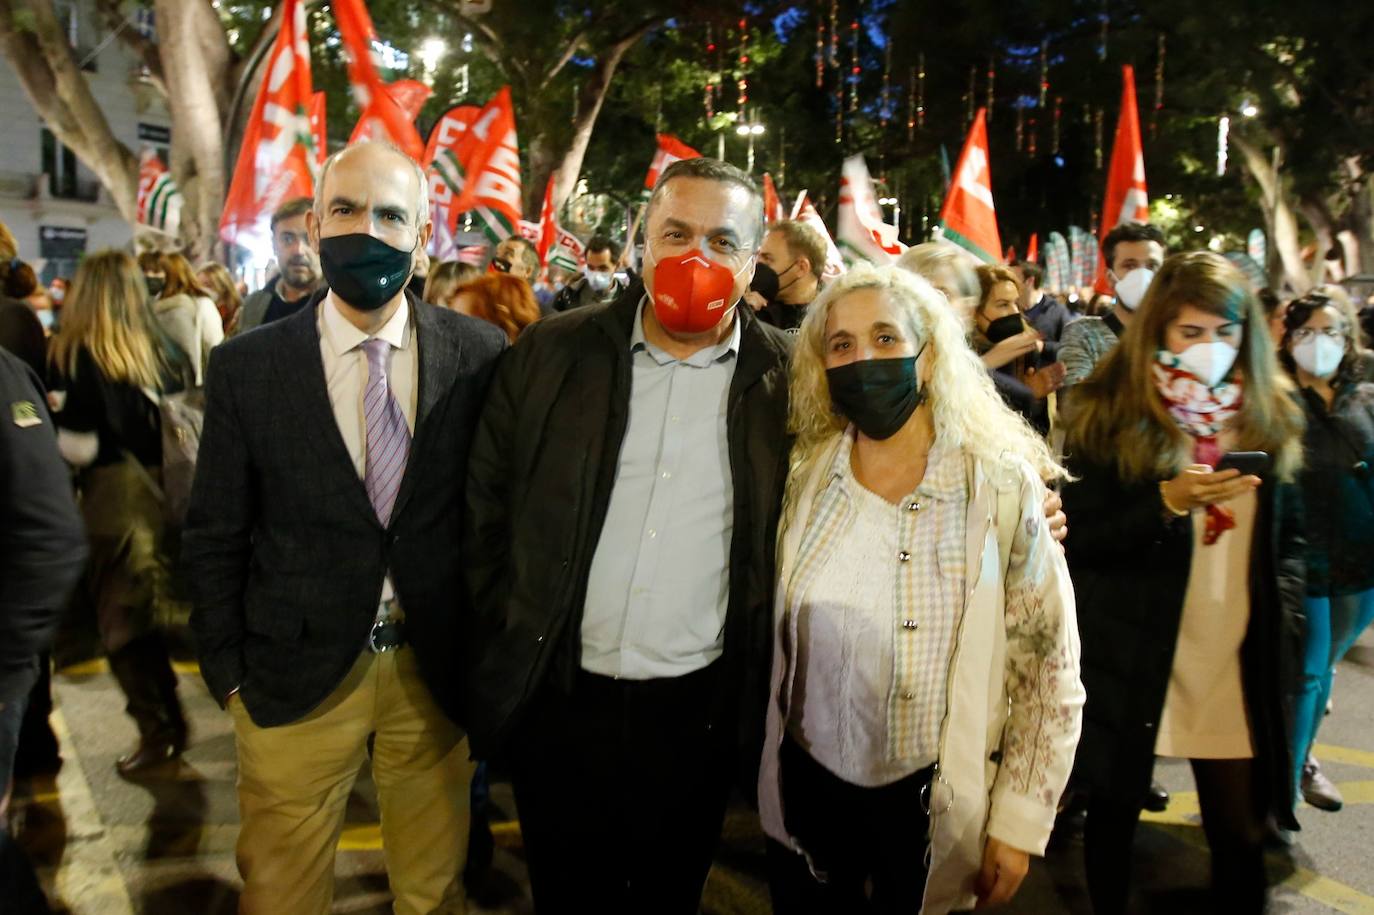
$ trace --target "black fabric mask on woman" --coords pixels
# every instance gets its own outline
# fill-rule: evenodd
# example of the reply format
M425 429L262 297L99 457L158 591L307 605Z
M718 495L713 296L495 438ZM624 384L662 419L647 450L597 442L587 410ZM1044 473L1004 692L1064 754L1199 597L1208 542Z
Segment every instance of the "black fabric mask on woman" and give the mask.
M926 400L926 392L917 380L916 365L920 352L916 356L858 361L828 369L826 373L832 401L836 409L870 439L883 440L889 438L902 428L913 413Z
M393 299L403 288L412 270L414 252L395 248L368 234L353 233L319 238L319 249L321 269L327 286L350 306L364 312L375 311Z
M1015 313L1002 317L990 322L984 333L988 340L994 344L1001 342L1024 331L1025 327L1021 313Z

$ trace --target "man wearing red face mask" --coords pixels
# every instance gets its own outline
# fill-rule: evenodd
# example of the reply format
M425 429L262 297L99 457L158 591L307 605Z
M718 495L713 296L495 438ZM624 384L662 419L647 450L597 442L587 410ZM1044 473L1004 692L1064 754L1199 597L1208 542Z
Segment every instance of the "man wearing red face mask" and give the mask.
M762 227L760 194L747 174L720 161L698 157L666 168L648 206L643 278L614 301L559 313L527 328L498 369L470 455L464 560L476 621L467 723L477 757L505 756L510 764L537 912L696 913L735 774L755 780L769 665L774 538L786 468L786 338L739 305L750 283Z

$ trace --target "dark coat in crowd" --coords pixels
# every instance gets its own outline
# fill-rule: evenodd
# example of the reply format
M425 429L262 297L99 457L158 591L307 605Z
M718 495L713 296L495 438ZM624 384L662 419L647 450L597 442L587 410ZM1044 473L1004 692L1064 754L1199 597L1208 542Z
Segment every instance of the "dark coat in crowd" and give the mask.
M1064 327L1073 320L1074 316L1064 304L1055 297L1045 292L1038 304L1028 309L1024 314L1026 321L1044 336L1044 347L1043 354L1046 362L1056 361L1058 354L1058 350Z
M462 497L468 446L504 334L487 323L409 298L419 352L418 401L414 435L390 526L381 525L340 433L326 387L315 308L323 292L298 313L217 347L212 353L198 466L183 542L183 558L195 592L192 620L204 680L221 704L235 687L255 724L266 727L298 721L340 685L364 648L378 609L384 578L389 569L422 674L440 706L456 719L459 684L453 654L464 609L459 543L464 513Z
M1065 487L1062 499L1073 528L1065 545L1076 594L1082 650L1082 677L1087 694L1083 731L1075 766L1075 778L1124 805L1140 802L1150 784L1157 730L1171 673L1192 556L1192 517L1170 519L1164 510L1157 480L1125 482L1112 464L1077 462L1071 468L1080 478ZM1257 764L1256 782L1265 793L1268 809L1284 827L1298 828L1293 820L1292 691L1300 664L1304 557L1300 500L1296 486L1266 480L1259 490L1250 566L1251 614L1241 654L1243 684Z
M1330 411L1320 396L1308 389L1302 389L1301 398L1307 418L1304 440L1305 464L1301 477L1308 547L1307 593L1314 596L1357 593L1374 588L1374 383L1350 381L1339 386Z
M87 552L86 539L65 464L58 451L55 432L41 384L32 370L11 353L0 349L0 702L12 702L26 695L38 675L38 656L49 649L65 605L82 571Z
M579 666L581 619L591 565L605 518L627 425L631 391L631 330L644 287L635 281L615 303L578 308L529 326L498 368L471 452L464 557L479 632L474 633L467 722L475 754L484 759L500 748L532 696L546 682L568 691ZM740 307L741 343L728 397L728 450L734 485L734 514L720 702L724 721L738 721L743 768L755 767L748 781L755 780L768 689L775 541L790 442L786 434L788 344L786 336L759 323L748 308Z

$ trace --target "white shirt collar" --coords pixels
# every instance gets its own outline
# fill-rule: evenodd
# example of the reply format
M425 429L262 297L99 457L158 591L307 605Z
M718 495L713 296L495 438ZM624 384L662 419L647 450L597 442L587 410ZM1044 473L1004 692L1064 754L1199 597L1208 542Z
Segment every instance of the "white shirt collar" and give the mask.
M321 317L321 333L335 356L341 356L359 347L371 337L356 327L343 316L330 293L326 295L320 305ZM400 306L383 327L373 337L384 340L396 349L404 349L408 343L410 330L408 300L403 296Z

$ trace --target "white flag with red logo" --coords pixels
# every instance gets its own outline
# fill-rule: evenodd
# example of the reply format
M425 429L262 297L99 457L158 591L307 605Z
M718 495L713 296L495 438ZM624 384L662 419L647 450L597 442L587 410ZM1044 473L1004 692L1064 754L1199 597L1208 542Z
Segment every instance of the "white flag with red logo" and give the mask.
M873 190L872 183L864 158L859 154L845 160L843 164L838 219L838 241L860 256L877 264L890 264L908 247L899 241L897 228L883 222Z
M414 116L409 116L378 73L373 57L373 45L377 39L364 0L332 0L332 8L348 63L348 75L354 99L362 114L360 119L367 136L386 139L419 162L425 148L414 125Z
M1123 83L1120 112L1116 129L1104 197L1100 239L1117 226L1129 222L1149 222L1149 210L1133 70L1132 66L1126 64L1123 68ZM1095 287L1099 293L1111 294L1112 288L1106 277L1107 266L1099 250L1098 267Z
M645 184L646 189L652 191L655 186L662 171L674 162L684 159L699 158L701 154L672 135L666 134L657 134L657 140L658 146L646 177Z
M1000 263L1002 252L993 199L989 165L989 153L985 109L980 108L977 112L956 166L939 218L939 231L943 238L964 248L985 263Z
M180 229L180 213L183 203L183 197L172 178L170 172L153 149L145 149L141 155L137 196L137 218L139 223L175 236Z
M791 218L804 224L816 231L825 242L827 254L822 279L830 280L844 273L846 268L841 254L824 222L807 196L807 191L803 190L799 195L792 209Z
M520 230L522 200L519 151L509 87L505 87L481 110L472 106L455 107L442 115L432 132L422 162L427 170L434 223L446 225L449 235L457 235L460 220L469 217L494 244Z
M282 25L269 56L264 77L247 124L220 221L220 236L233 244L240 234L265 237L271 213L288 198L313 195L314 175L318 162L309 111L313 101L310 53L303 0L284 0Z

